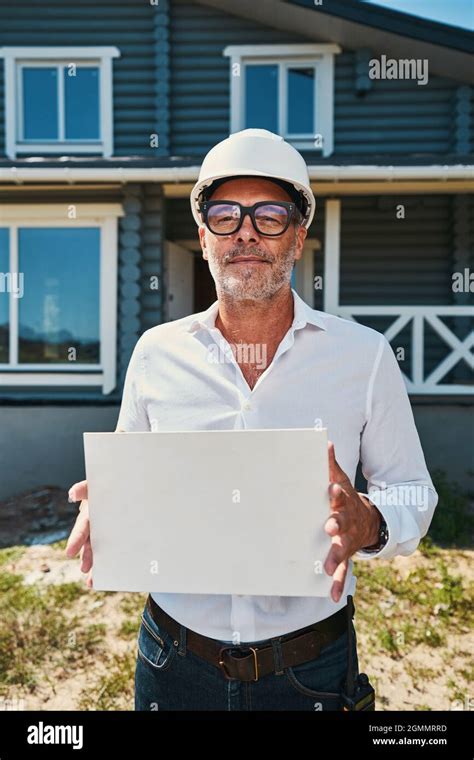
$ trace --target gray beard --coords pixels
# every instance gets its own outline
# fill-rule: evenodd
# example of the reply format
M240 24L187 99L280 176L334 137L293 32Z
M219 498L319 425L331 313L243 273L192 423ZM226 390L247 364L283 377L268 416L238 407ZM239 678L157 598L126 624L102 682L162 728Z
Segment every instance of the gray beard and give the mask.
M210 254L208 260L210 271L215 283L218 296L227 296L236 301L245 300L264 301L270 299L284 286L290 283L293 268L296 245L296 240L288 249L283 257L279 259L277 264L273 258L270 266L262 265L255 269L251 266L238 274L233 273L228 263L243 252L242 247L236 247L230 250L222 261ZM269 260L267 253L255 246L244 250L246 255L254 255Z

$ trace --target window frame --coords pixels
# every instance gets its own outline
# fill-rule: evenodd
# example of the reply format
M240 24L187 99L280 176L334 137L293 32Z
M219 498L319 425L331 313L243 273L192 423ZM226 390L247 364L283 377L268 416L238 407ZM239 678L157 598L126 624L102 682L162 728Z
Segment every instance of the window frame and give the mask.
M64 204L34 204L30 205L12 204L2 206L0 226L9 228L9 272L18 272L18 228L52 227L73 229L80 227L100 227L100 360L99 364L63 363L48 363L22 364L18 362L18 329L19 299L9 296L9 363L0 363L0 385L21 386L101 386L104 394L110 393L116 386L117 291L118 253L118 217L125 215L121 203L95 204L75 203L76 219L68 219L67 213L68 207Z
M295 45L262 45L228 46L223 50L223 55L231 59L230 80L231 134L245 128L245 65L278 65L278 132L298 150L321 150L323 156L330 156L334 149L334 56L342 51L336 44L297 44ZM315 129L313 136L289 133L287 129L288 115L287 107L288 87L288 71L292 68L314 68L314 112L313 117ZM322 134L323 140L322 148L314 145L315 135Z
M73 155L87 153L109 157L113 155L113 82L112 59L121 56L117 47L0 47L0 55L5 61L5 107L6 121L5 125L6 155L12 160L22 154L50 154ZM75 62L80 66L93 66L99 68L99 139L30 141L20 140L22 129L22 113L23 112L21 70L24 66L33 67L63 67ZM63 124L65 116L64 107L65 100L59 96L62 89L62 77L58 77L58 104L63 106L62 112L58 109L59 122Z

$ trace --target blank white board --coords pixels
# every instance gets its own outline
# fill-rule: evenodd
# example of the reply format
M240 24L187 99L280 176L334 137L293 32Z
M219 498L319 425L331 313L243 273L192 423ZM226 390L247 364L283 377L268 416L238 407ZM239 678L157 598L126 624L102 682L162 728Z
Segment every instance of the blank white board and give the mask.
M322 567L332 542L323 528L329 513L327 429L213 431L112 433L84 433L84 441L93 555L93 587L97 590L154 592L328 597L332 581Z

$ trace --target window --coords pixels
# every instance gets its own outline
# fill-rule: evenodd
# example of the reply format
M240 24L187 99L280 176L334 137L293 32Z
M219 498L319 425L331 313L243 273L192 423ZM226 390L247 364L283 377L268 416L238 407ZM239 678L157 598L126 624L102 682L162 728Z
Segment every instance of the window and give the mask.
M247 46L228 46L223 53L231 58L231 132L253 127L264 128L282 135L298 149L321 150L325 157L333 152L333 105L334 55L341 51L337 45L251 45Z
M315 88L316 80L316 66L279 64L262 64L248 63L244 65L245 87L244 128L256 127L265 128L276 133L280 131L279 114L279 97L285 98L286 102L283 109L285 117L284 130L285 136L292 140L306 140L313 141L317 131L317 116L315 112L316 94ZM279 94L279 86L281 79L283 84L281 96Z
M3 206L0 215L0 385L103 385L104 394L110 392L115 385L117 240L116 219L123 213L119 204L76 205L74 219L67 219L68 207L53 204L41 206Z
M278 65L245 65L245 85L244 128L255 127L264 128L276 133L279 127L278 120Z
M9 105L6 114L6 152L11 159L20 154L67 154L86 153L110 156L113 152L112 85L112 58L119 55L117 48L10 48L0 48L0 57L5 57L5 75L6 101Z

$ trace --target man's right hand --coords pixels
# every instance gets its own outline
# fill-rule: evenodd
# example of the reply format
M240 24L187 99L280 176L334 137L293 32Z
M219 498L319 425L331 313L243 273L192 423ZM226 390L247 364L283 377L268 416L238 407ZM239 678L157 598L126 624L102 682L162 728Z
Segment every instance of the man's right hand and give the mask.
M73 484L69 490L69 500L74 502L81 501L77 518L69 536L65 551L67 558L74 558L80 550L81 564L81 572L87 573L86 584L88 588L92 588L92 571L93 557L90 539L90 527L88 505L88 493L87 480Z

